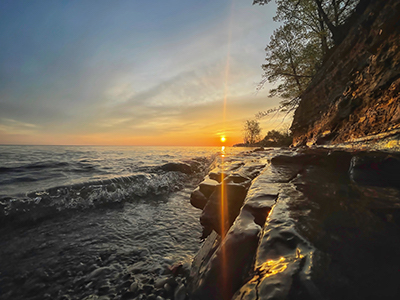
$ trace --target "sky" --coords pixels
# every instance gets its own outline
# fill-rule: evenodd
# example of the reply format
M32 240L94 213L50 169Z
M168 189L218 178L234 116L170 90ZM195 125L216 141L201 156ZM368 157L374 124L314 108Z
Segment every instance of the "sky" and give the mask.
M255 88L261 78L266 46L273 31L279 25L271 20L275 13L275 5L253 6L251 0L190 0L74 1L40 0L34 1L0 0L0 144L115 145L138 145L215 146L221 144L221 135L226 137L226 146L242 142L244 121L254 118L256 113L275 107L280 99L268 98L269 85L257 94ZM260 120L264 133L282 125L281 118Z

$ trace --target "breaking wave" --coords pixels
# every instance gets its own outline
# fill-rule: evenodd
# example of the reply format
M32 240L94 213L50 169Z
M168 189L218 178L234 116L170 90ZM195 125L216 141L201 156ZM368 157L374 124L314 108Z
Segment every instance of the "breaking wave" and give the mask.
M53 187L40 191L30 192L26 196L18 198L14 197L4 197L0 198L0 224L17 223L29 223L59 215L61 212L65 213L77 210L115 206L128 202L136 201L140 199L146 199L149 201L154 198L158 198L179 190L183 188L185 184L196 181L201 178L214 158L198 158L186 163L168 163L160 166L148 168L140 168L147 171L139 171L132 175L116 177L104 180L89 181L75 184Z

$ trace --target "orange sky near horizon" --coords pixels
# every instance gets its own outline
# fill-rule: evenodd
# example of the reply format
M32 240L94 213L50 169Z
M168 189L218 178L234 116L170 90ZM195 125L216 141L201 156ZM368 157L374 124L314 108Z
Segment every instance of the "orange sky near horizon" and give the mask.
M145 121L139 124L131 125L131 120L124 122L104 122L98 124L94 121L83 124L78 124L74 127L69 126L59 133L54 133L51 127L43 127L7 119L9 126L0 125L0 144L50 145L113 145L156 146L230 146L243 142L243 129L245 121L254 118L254 113L269 107L274 103L278 103L279 99L273 101L264 95L251 95L243 98L227 99L225 123L223 119L222 100L208 103L180 112L178 117L171 117L164 119L155 118L149 122ZM289 125L290 117L283 122L281 117L278 116L259 120L263 134L272 129L279 129ZM220 141L222 136L226 138L225 142Z
M231 137L227 137L225 142L221 142L221 136L215 136L202 135L194 136L190 134L186 136L181 136L165 135L154 137L150 136L140 137L118 136L114 135L110 136L98 134L94 134L90 136L64 136L61 138L56 138L53 136L42 136L36 137L31 135L29 136L24 136L16 135L15 140L9 138L5 144L28 145L104 145L127 146L232 146L235 144L242 143L244 139L239 135L232 135ZM21 144L21 139L25 141Z
M93 145L148 146L232 146L239 143L243 143L243 129L245 118L226 123L230 124L225 131L221 129L221 123L205 126L205 128L196 129L190 128L184 129L184 127L178 131L159 133L156 135L143 135L131 134L124 132L110 132L86 134L65 134L59 136L52 134L48 134L30 129L17 131L2 138L2 129L0 127L0 138L1 144L41 145ZM290 118L284 122L279 118L271 118L273 119L259 120L263 129L262 134L266 134L267 131L272 129L287 128L290 124ZM220 138L224 136L226 140L223 143Z
M243 142L242 132L240 126L236 130L229 133L224 133L217 127L213 130L208 130L203 132L197 131L186 131L184 130L180 133L167 133L154 136L143 136L129 135L110 133L94 133L90 135L63 135L59 137L49 134L45 134L29 132L25 133L21 132L14 134L9 134L5 143L1 144L49 145L95 145L148 146L230 146ZM227 139L223 142L220 140L223 135ZM0 131L0 139L1 137L1 129Z

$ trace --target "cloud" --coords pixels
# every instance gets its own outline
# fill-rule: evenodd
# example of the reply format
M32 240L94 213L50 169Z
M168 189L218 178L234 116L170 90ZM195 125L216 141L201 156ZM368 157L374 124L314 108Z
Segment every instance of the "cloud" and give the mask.
M4 118L0 118L0 140L4 143L29 143L29 141L32 141L32 137L36 135L40 131L41 127L34 124L22 122L12 119Z
M33 124L21 122L11 119L2 118L1 120L0 118L0 130L6 131L7 132L11 134L28 134L34 132L39 129L39 126Z

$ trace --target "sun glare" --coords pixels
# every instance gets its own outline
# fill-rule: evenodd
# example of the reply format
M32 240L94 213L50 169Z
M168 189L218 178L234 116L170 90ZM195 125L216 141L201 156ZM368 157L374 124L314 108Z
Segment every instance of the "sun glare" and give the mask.
M226 137L224 136L223 136L220 138L221 142L225 142L226 141Z

